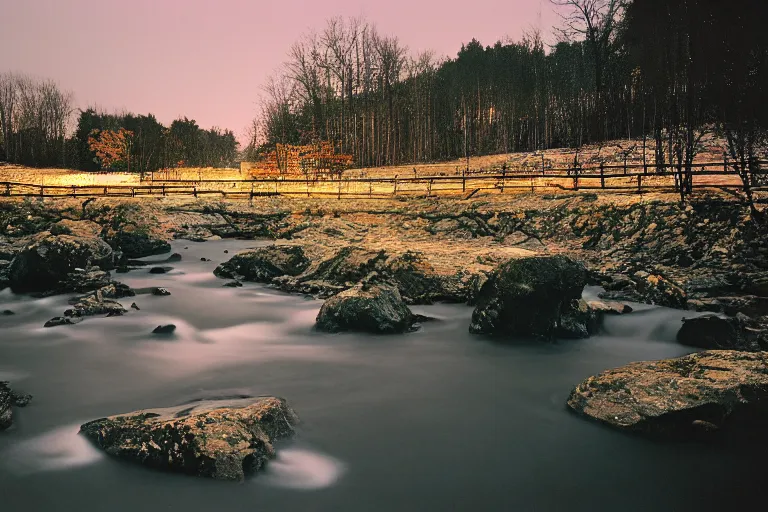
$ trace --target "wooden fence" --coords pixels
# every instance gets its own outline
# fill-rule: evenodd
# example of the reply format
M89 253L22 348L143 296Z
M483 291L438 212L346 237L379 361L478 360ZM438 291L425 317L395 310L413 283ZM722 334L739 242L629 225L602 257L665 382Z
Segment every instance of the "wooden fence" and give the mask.
M239 180L153 180L147 184L133 185L41 185L13 182L0 182L0 196L51 197L109 197L184 196L203 197L210 196L250 198L262 196L315 197L389 198L396 196L468 195L483 191L506 193L542 190L599 190L637 193L675 190L675 165L636 164L601 165L592 167L550 168L527 170L466 171L448 175L336 179L282 178ZM742 188L741 178L726 161L716 162L698 162L693 164L693 188ZM754 161L752 174L754 190L768 190L768 161Z

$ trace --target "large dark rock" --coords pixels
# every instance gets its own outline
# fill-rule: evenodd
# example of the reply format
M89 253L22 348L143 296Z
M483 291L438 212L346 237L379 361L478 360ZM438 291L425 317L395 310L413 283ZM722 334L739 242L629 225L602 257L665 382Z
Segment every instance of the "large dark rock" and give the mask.
M0 431L4 430L12 425L13 415L12 406L23 407L28 404L32 397L31 395L25 395L19 394L10 389L10 382L0 381Z
M302 247L293 245L274 245L238 253L213 271L216 276L224 278L235 278L248 281L261 282L270 282L273 278L281 276L296 276L305 271L309 266L310 262L304 253Z
M283 399L271 397L202 401L170 408L143 410L92 421L81 426L80 432L108 454L153 468L225 480L243 480L246 476L259 470L276 454L272 442L293 435L298 418Z
M167 241L152 235L148 228L134 224L123 224L118 229L108 240L111 245L122 252L125 257L130 258L138 258L166 253L171 251L171 246Z
M539 256L510 260L498 266L482 287L476 299L476 307L473 313L469 332L508 336L537 336L549 339L565 331L575 332L572 320L581 312L573 310L582 306L578 301L587 282L587 272L583 265L564 256Z
M412 327L415 320L413 315L402 299L396 288L384 285L367 285L361 284L337 294L326 301L321 308L316 319L317 328L326 332L357 331L375 333L400 333L408 330Z
M737 436L753 433L764 439L765 429L768 425L768 355L764 352L753 353L738 351L706 351L674 359L632 363L622 367L605 371L584 381L573 390L567 402L569 407L576 412L608 425L624 430L668 438L708 437L720 432Z
M78 268L66 275L60 284L60 289L64 291L83 293L106 287L113 283L109 272L102 270L98 267L91 267L86 269L82 269Z
M468 283L462 281L461 276L449 275L440 275L421 252L407 251L406 252L389 258L380 273L386 281L390 282L397 287L404 301L409 304L430 304L436 301L455 302L466 302L470 297Z
M98 237L86 237L74 235L54 235L44 232L35 237L31 243L14 258L7 272L10 285L14 292L31 292L53 290L60 288L67 276L78 269L85 269L96 266L105 269L113 268L113 252L110 246Z
M723 317L713 314L707 314L695 318L683 319L683 324L677 334L677 341L683 345L706 349L719 349L757 351L761 350L758 339L759 331L751 329L753 322L747 317L740 314L736 317Z

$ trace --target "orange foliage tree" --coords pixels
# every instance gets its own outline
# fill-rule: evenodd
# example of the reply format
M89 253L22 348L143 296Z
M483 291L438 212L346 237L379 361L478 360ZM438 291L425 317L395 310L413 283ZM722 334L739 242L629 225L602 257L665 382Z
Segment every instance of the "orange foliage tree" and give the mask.
M324 174L341 176L344 169L349 168L353 162L352 155L336 153L333 143L323 141L315 144L301 145L276 144L275 149L268 153L265 159L261 164L258 174L270 176L284 175L293 176L303 175L309 177L313 174L315 179Z
M130 170L130 150L133 132L122 128L118 130L93 130L90 135L88 140L90 150L96 154L97 162L104 168L111 168L120 163L125 163L129 172Z

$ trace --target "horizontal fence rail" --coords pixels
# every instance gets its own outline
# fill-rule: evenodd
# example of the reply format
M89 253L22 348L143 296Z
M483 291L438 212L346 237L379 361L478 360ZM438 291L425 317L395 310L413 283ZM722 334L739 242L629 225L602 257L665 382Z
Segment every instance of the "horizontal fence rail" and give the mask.
M676 190L677 165L635 164L604 164L599 166L502 170L497 169L486 171L474 170L427 176L403 176L340 178L287 177L254 179L144 180L140 184L102 185L51 185L14 182L0 182L0 196L49 197L80 197L211 196L252 198L262 196L388 198L395 196L473 195L480 191L510 192L533 191L538 189L573 190L600 190L637 193ZM697 188L743 188L741 177L731 166L731 161L715 162L693 162L692 167L692 187ZM756 190L768 190L768 161L752 161L749 174L753 180L752 186Z

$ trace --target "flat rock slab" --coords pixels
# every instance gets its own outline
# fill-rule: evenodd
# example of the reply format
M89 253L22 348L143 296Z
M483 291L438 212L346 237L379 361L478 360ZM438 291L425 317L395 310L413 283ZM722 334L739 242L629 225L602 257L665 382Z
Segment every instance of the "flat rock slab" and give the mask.
M174 407L142 410L92 421L81 426L80 432L108 454L153 468L225 480L243 480L247 475L257 472L276 454L272 443L276 440L292 436L298 419L284 399L273 397L257 397L226 400L200 401Z
M633 363L601 373L585 380L572 391L567 404L575 412L620 429L664 438L681 439L710 437L714 434L735 434L740 437L751 433L761 437L768 422L768 352L725 351L702 352L674 359Z

